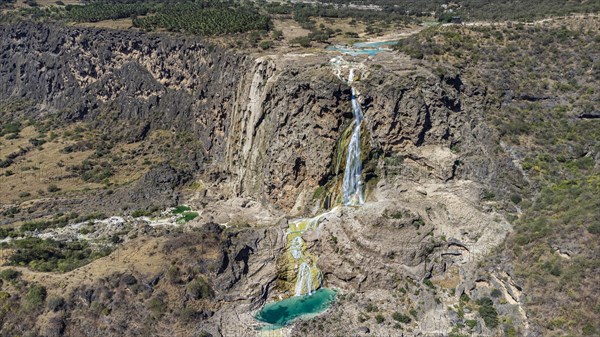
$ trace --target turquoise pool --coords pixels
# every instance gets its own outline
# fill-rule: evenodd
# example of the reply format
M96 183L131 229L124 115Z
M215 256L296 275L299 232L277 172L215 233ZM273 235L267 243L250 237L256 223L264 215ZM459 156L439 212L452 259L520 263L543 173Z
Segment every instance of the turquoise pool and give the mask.
M301 318L309 318L321 313L331 306L335 300L336 295L336 291L329 289L322 288L309 295L297 296L273 303L266 304L256 316L257 320L269 324L263 329L277 329L287 325L296 319Z

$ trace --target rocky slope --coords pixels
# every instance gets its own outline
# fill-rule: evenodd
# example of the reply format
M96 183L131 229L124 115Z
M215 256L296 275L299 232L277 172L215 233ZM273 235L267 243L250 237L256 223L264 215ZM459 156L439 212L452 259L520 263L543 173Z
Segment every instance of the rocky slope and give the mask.
M339 171L339 144L343 143L343 131L351 123L350 88L335 76L329 64L330 55L242 55L191 38L25 23L0 25L0 100L26 100L30 107L23 113L35 119L51 118L66 123L85 121L121 143L143 140L160 131L192 133L195 139L135 183L120 187L113 195L78 196L87 207L118 211L121 202L171 204L179 202L178 188L194 180L199 187L185 197L203 211L196 225L215 248L195 262L193 250L178 247L199 247L201 240L186 243L186 234L179 236L177 249L164 242L165 260L152 272L136 265L128 268L152 285L128 295L123 289L135 285L104 275L87 283L92 289L73 289L71 305L45 316L61 316L58 332L70 335L142 335L160 332L183 336L192 331L228 336L254 333L254 310L279 294L275 291L277 255L283 253L285 217L315 212L322 204L319 188L331 187ZM520 295L507 270L478 271L478 263L503 240L510 228L502 213L515 207L510 203L481 201L485 194L509 195L515 191L526 192L527 184L507 154L498 145L498 135L484 123L482 115L494 102L486 96L486 88L463 82L459 74L438 75L407 60L389 54L365 62L358 85L365 116L364 150L368 205L359 209L339 209L305 238L319 258L326 284L341 290L340 301L322 318L295 326L291 334L335 334L362 331L393 334L402 329L409 332L444 333L470 319L477 334L491 335L496 332L474 313L479 305L465 302L463 293L474 299L488 297L494 288L500 292L494 299L501 314L512 319L510 328L526 334L527 322L519 304ZM203 299L181 294L198 275L204 275L213 293ZM143 329L138 325L126 326L123 320L132 313L155 323ZM190 300L196 308L197 315L185 323L175 323ZM394 310L412 314L412 322L402 326L391 324ZM155 273L168 272L174 264L186 274L173 282ZM108 310L88 315L94 301ZM40 331L46 324L41 320L29 329ZM233 227L225 230L209 223L213 221Z

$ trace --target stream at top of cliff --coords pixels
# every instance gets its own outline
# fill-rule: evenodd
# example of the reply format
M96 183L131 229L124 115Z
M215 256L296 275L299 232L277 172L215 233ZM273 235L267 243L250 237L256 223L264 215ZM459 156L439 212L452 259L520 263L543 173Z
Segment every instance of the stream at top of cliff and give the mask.
M287 241L286 257L291 269L296 271L295 278L294 296L289 298L265 305L256 315L256 319L267 324L262 330L277 330L299 318L310 318L324 311L334 302L336 292L330 289L322 288L322 275L316 264L317 258L308 252L302 236L307 230L317 230L320 222L327 216L337 211L341 207L337 206L312 218L298 219L290 222L286 235ZM336 76L342 80L342 70L348 69L347 83L351 88L351 98L354 119L351 125L352 131L346 152L346 158L342 183L342 191L341 206L358 206L364 204L364 188L362 183L361 140L360 130L364 116L358 99L359 93L353 85L356 80L355 70L358 65L338 57L331 60L332 67Z
M391 40L389 41L367 42L356 43L351 46L339 45L330 46L325 49L331 51L337 51L351 56L366 55L374 55L381 52L390 50L389 46L396 45L398 41Z

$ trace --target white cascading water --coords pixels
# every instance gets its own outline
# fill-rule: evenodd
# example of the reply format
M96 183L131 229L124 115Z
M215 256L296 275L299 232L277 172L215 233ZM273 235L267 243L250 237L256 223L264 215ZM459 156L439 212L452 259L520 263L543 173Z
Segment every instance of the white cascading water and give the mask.
M357 92L355 88L351 86L352 98L351 96L354 118L354 127L348 148L345 167L342 187L343 197L342 203L347 206L353 206L362 205L364 201L362 182L361 178L362 170L360 142L361 142L360 130L363 117L362 110L356 96ZM354 80L354 68L351 68L349 72L348 84L351 85Z
M308 263L302 262L299 268L298 273L297 280L295 288L295 296L300 296L306 294L311 294L313 289L312 280L313 279L312 274L311 268Z
M294 260L298 260L302 258L302 250L304 242L300 236L296 236L290 243L290 249L292 256Z

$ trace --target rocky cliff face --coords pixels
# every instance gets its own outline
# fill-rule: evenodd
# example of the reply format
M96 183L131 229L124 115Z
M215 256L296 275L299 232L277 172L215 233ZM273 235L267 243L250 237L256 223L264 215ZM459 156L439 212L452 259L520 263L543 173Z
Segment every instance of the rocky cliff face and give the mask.
M143 139L156 130L193 133L200 144L177 158L191 165L194 174L204 173L208 181L221 181L218 193L230 197L243 195L257 197L288 209L302 210L316 188L331 179L335 151L344 127L351 122L350 91L327 67L327 56L291 57L266 56L259 58L233 53L192 38L178 38L165 36L29 23L1 26L0 100L23 99L33 102L32 116L52 116L67 122L88 121L117 139L128 141ZM440 77L421 70L406 76L398 76L381 69L370 68L359 87L364 94L363 101L371 151L380 151L386 156L400 153L406 158L428 166L436 166L434 158L420 153L420 147L436 144L461 149L460 160L448 167L435 167L442 178L448 180L457 175L487 182L502 180L501 188L523 185L509 160L495 148L494 135L481 121L479 114L486 106L485 89L462 84L460 76Z
M38 113L55 115L67 121L85 120L94 122L98 127L112 131L113 136L127 140L134 140L146 136L152 130L159 129L192 131L203 141L204 149L199 149L200 156L206 156L211 147L223 147L225 120L223 113L234 99L235 89L241 76L251 64L246 57L230 53L192 38L168 38L158 35L147 35L130 32L67 27L23 22L19 24L0 27L3 38L0 47L3 63L1 78L0 99L18 98L30 100L35 103Z

